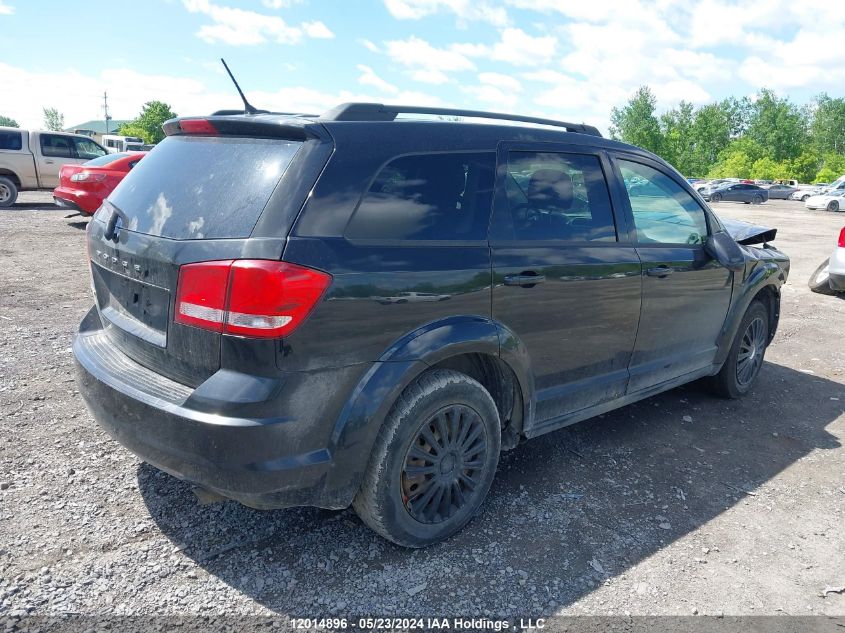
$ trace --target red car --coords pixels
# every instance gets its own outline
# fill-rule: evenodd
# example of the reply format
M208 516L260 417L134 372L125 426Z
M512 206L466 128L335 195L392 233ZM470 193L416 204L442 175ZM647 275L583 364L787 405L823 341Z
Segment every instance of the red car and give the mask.
M90 216L99 208L103 201L115 188L131 169L145 156L147 152L124 152L104 155L82 164L70 164L62 166L59 176L59 185L53 192L54 202L60 206L73 209Z

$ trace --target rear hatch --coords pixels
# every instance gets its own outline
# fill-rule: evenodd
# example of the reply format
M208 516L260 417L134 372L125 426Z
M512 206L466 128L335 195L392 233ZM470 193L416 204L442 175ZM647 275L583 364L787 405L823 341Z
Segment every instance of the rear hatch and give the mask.
M290 169L309 140L301 128L293 133L278 125L263 138L229 135L206 135L215 128L200 127L204 135L180 135L178 124L169 126L171 134L129 173L96 213L88 230L88 246L96 304L109 342L136 361L172 379L191 386L199 385L220 367L222 333L174 323L174 303L180 266L193 262L248 258L279 260L292 219L304 199L302 182L286 182L289 169L298 181L302 179L303 169ZM258 224L272 226L272 232L254 236ZM289 221L278 217L267 223L262 216L268 214L291 216ZM250 121L250 132L255 132L255 121ZM298 203L290 198L300 196Z

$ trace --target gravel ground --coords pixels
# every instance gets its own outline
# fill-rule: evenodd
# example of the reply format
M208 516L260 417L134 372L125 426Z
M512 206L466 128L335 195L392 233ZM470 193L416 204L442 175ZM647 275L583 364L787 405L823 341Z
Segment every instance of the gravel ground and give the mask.
M0 458L0 614L145 614L426 615L549 616L553 614L845 614L845 592L827 591L845 586L845 345L845 299L810 294L805 282L829 252L845 215L806 211L799 202L773 202L757 207L728 203L715 204L718 214L779 226L777 244L793 258L792 276L783 291L781 327L753 394L740 401L717 400L693 384L524 444L504 455L488 501L479 517L449 542L421 551L406 551L376 537L351 513L304 509L263 512L230 503L201 505L189 486L144 464L99 430L84 407L74 385L70 343L77 325L92 303L83 243L85 220L54 208L47 194L22 194L19 206L0 212Z

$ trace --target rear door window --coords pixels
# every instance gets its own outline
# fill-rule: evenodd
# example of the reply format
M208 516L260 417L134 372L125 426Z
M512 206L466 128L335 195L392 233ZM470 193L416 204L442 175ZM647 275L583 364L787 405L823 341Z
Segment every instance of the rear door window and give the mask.
M72 137L49 134L40 134L40 142L41 152L43 156L50 157L70 158L74 157L73 141Z
M381 169L350 220L345 233L348 239L399 240L486 240L494 184L495 152L482 153L444 153L404 156L395 159Z
M133 168L110 196L109 201L126 216L124 227L131 231L175 239L241 238L249 236L275 188L302 143L292 141L248 138L172 136L167 138Z
M107 155L106 150L90 139L74 138L73 141L75 145L76 156L81 159L93 159Z
M617 236L609 193L599 158L594 155L548 152L510 151L508 157L508 169L505 186L513 231L513 240L617 241Z
M22 150L22 136L20 132L16 132L0 131L0 150Z

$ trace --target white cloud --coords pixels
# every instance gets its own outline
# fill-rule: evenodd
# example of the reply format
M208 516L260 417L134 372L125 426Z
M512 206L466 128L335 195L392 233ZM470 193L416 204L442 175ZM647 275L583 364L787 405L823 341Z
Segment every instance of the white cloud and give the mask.
M370 40L362 38L356 41L363 46L371 52L376 53L380 53L379 47Z
M266 7L277 10L284 8L288 8L294 5L302 2L304 0L262 0L262 4Z
M436 76L435 70L442 76L449 72L474 70L476 65L464 55L455 50L435 48L426 41L415 36L411 36L408 40L396 40L386 42L386 52L394 61L404 66L429 72L432 76Z
M508 17L505 9L494 5L484 0L384 0L385 7L394 18L402 20L417 20L437 13L441 11L452 11L465 27L467 22L481 21L488 22L497 26L505 26L508 22Z
M363 73L358 79L358 83L375 87L377 89L383 92L394 94L398 93L399 89L394 85L379 77L371 67L360 64L356 68Z
M482 57L515 65L536 66L547 64L554 56L557 46L557 38L551 35L547 35L535 37L518 28L506 28L501 31L500 40L491 46L480 44L469 43L453 45L452 50L471 57Z
M479 81L484 84L514 92L520 92L522 87L520 82L512 76L498 73L489 72L479 73Z
M302 22L302 28L309 37L317 39L331 39L335 37L335 35L322 21L316 21L312 22Z
M449 83L451 80L448 75L438 70L417 70L411 73L411 78L415 81L435 85Z
M469 86L462 88L465 93L471 95L477 100L483 103L493 104L496 110L506 110L514 108L519 101L518 95L495 86L487 84L481 84L476 86Z
M12 15L16 9L12 6L7 4L1 0L0 1L0 15Z
M305 22L300 27L288 25L281 17L235 8L218 5L206 0L182 0L188 12L206 15L212 20L212 24L202 25L197 33L199 38L209 43L221 42L234 46L263 44L266 40L282 44L295 44L300 42L304 35L314 38L330 38L335 36L322 22Z

